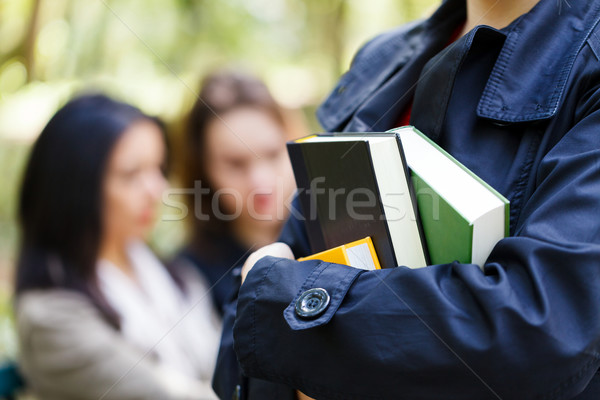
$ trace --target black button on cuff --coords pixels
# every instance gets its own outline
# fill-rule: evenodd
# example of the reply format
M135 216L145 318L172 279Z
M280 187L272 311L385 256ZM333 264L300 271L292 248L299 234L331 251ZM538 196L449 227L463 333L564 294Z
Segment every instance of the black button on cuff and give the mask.
M330 303L330 297L327 291L321 288L313 288L302 293L296 302L295 307L295 311L298 316L302 318L315 318L322 314L326 310Z

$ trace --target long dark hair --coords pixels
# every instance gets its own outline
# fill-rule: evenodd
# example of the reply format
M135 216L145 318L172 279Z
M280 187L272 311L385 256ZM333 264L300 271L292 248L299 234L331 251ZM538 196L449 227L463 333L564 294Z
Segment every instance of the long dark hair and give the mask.
M131 125L142 120L154 121L164 131L157 120L146 115L133 106L113 100L103 95L96 94L81 96L70 101L53 116L41 133L34 145L26 168L20 194L18 216L22 232L16 277L16 295L34 289L64 288L77 291L89 297L110 324L119 329L119 318L101 294L96 277L96 268L102 231L102 199L103 181L109 157L117 141Z
M184 136L182 152L183 156L180 171L182 183L186 188L194 188L195 181L201 181L203 187L210 189L204 193L195 193L195 196L201 196L202 213L209 217L204 220L195 219L193 211L188 218L189 226L191 230L192 247L202 251L205 256L210 255L213 245L211 238L230 234L230 226L228 222L215 217L212 207L212 200L215 192L209 179L205 163L206 155L206 139L207 127L217 116L242 107L250 107L263 111L283 127L287 129L287 123L284 117L282 110L270 93L266 85L259 79L246 73L225 70L213 73L204 78L201 84L199 98L195 103L189 115L184 131ZM188 209L193 210L197 203L192 196L186 196Z

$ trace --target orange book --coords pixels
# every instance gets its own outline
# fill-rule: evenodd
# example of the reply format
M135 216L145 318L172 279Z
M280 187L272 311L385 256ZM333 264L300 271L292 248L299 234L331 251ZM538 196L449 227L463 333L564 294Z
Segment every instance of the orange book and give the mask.
M381 269L379 261L370 236L362 239L346 244L321 252L312 255L307 257L299 258L298 261L315 260L319 260L327 262L346 265L367 270Z

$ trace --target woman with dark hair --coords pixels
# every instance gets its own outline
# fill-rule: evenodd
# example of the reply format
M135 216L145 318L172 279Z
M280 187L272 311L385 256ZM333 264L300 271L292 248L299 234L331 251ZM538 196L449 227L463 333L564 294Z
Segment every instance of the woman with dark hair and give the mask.
M273 242L277 239L288 215L287 204L295 189L295 184L285 145L296 125L290 124L264 83L255 77L239 72L220 71L207 76L203 81L199 97L189 115L185 132L181 174L184 187L195 189L194 196L187 196L188 204L191 239L176 261L195 265L207 278L211 286L214 299L221 313L229 293L238 286L229 272L242 263L249 249L254 249Z
M132 106L112 100L102 95L88 95L73 100L56 113L44 129L33 147L22 185L19 208L22 237L17 271L15 307L20 346L20 365L28 382L39 397L45 399L196 399L216 398L209 385L216 354L218 319L209 300L204 300L207 285L195 271L182 268L167 270L143 242L151 227L161 195L167 184L163 172L165 160L165 135L161 124Z

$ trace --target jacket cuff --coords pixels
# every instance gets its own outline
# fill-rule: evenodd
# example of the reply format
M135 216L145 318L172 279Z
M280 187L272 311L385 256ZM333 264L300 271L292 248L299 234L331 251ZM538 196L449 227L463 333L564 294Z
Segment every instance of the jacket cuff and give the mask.
M342 265L321 262L312 272L304 282L302 286L294 298L284 311L284 317L289 326L292 330L303 330L327 324L331 319L339 307L349 289L355 280L364 270ZM297 305L304 293L309 290L315 288L324 289L329 296L329 304L323 313L314 318L308 318L299 316L297 312Z
M300 262L293 260L266 256L257 261L240 288L235 321L233 328L234 349L245 376L264 378L260 364L258 354L262 354L260 350L274 339L271 335L273 331L287 327L297 331L325 324L330 321L356 277L365 271L346 266L314 260ZM292 312L285 310L295 306L296 301L305 291L315 287L321 287L329 292L331 300L326 312L313 319L302 319L293 315L284 315Z

